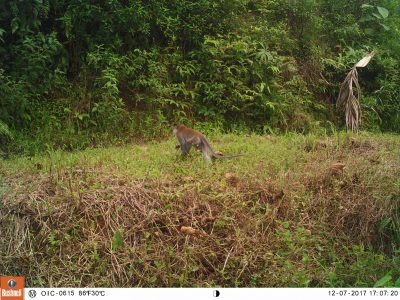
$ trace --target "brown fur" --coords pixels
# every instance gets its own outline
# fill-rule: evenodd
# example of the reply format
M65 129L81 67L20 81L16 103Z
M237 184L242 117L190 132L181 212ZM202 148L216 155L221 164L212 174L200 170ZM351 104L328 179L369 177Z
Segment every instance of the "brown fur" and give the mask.
M217 153L213 151L205 136L201 133L193 129L187 127L181 124L174 126L173 132L177 138L180 144L175 147L180 148L184 157L189 153L192 145L193 145L199 150L203 153L204 158L207 162L211 162L212 158L228 158L237 157L243 155L237 155L225 156Z

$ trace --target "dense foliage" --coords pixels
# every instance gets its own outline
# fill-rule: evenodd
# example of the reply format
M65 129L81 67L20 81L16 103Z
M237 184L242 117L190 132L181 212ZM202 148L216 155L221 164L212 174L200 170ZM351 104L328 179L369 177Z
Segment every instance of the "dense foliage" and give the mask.
M343 126L343 116L334 107L340 83L349 69L368 52L374 50L377 54L368 66L360 72L360 82L363 89L362 107L363 115L363 129L383 131L400 131L400 45L399 0L364 1L330 0L115 0L102 1L80 0L0 0L0 143L3 151L32 152L49 148L75 149L107 142L123 142L138 138L152 138L166 133L171 121L200 122L230 130L250 130L260 132L331 130Z

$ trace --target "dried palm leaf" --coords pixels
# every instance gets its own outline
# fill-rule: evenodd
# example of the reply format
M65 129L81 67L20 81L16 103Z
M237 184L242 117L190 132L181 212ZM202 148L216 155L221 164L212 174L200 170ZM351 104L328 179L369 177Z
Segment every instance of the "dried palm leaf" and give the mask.
M366 66L374 55L373 51L364 57L353 66L342 83L340 89L336 104L337 108L345 105L345 115L346 125L347 129L353 131L357 132L361 123L361 116L362 116L360 104L361 90L358 79L358 75L357 68ZM354 95L353 83L357 91L357 96Z
M375 54L373 50L371 53L370 53L359 61L355 66L356 67L365 67L367 65L374 55Z

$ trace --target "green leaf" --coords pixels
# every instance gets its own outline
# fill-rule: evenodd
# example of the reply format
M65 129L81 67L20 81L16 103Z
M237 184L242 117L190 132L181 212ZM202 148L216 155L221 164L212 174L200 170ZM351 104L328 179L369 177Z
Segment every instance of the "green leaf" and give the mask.
M368 28L364 29L364 32L368 35L373 35L374 34L374 30L371 28Z
M363 8L372 8L373 6L369 4L364 4L360 7Z
M289 228L289 222L283 222L282 224L285 229Z
M376 17L378 19L382 19L381 15L374 13L371 14Z
M378 6L377 5L377 9L380 14L382 17L383 18L387 18L389 14L389 12L386 8Z
M5 32L5 30L3 28L0 28L0 41L4 42L3 36Z
M19 23L17 18L15 18L11 21L11 25L12 33L14 33L18 30L19 26Z
M266 85L264 82L262 82L260 83L259 92L262 93L263 92Z
M380 222L379 227L379 232L382 233L386 227L391 221L391 218L387 217L386 217Z
M117 251L123 244L123 238L122 234L119 230L115 232L112 239L111 250L113 251Z
M396 287L400 287L400 276L396 281L394 285Z
M386 24L378 23L387 31L391 30L389 29L391 28L385 25Z
M0 136L2 136L7 138L11 140L13 139L13 135L6 123L5 123L0 120Z
M372 15L367 15L362 17L361 17L359 21L362 22L367 22L372 20L376 20L375 19Z
M375 283L374 287L382 287L386 285L392 278L392 276L388 273L385 275Z

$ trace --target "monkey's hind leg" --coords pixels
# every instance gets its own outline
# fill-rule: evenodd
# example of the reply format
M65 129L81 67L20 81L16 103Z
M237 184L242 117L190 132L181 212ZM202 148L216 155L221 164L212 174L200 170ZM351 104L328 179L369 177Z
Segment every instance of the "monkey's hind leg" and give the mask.
M203 156L206 163L209 164L212 162L212 152L211 154L209 150L204 147L202 147Z
M190 151L192 145L188 143L185 143L181 144L182 157L185 158L187 157Z

